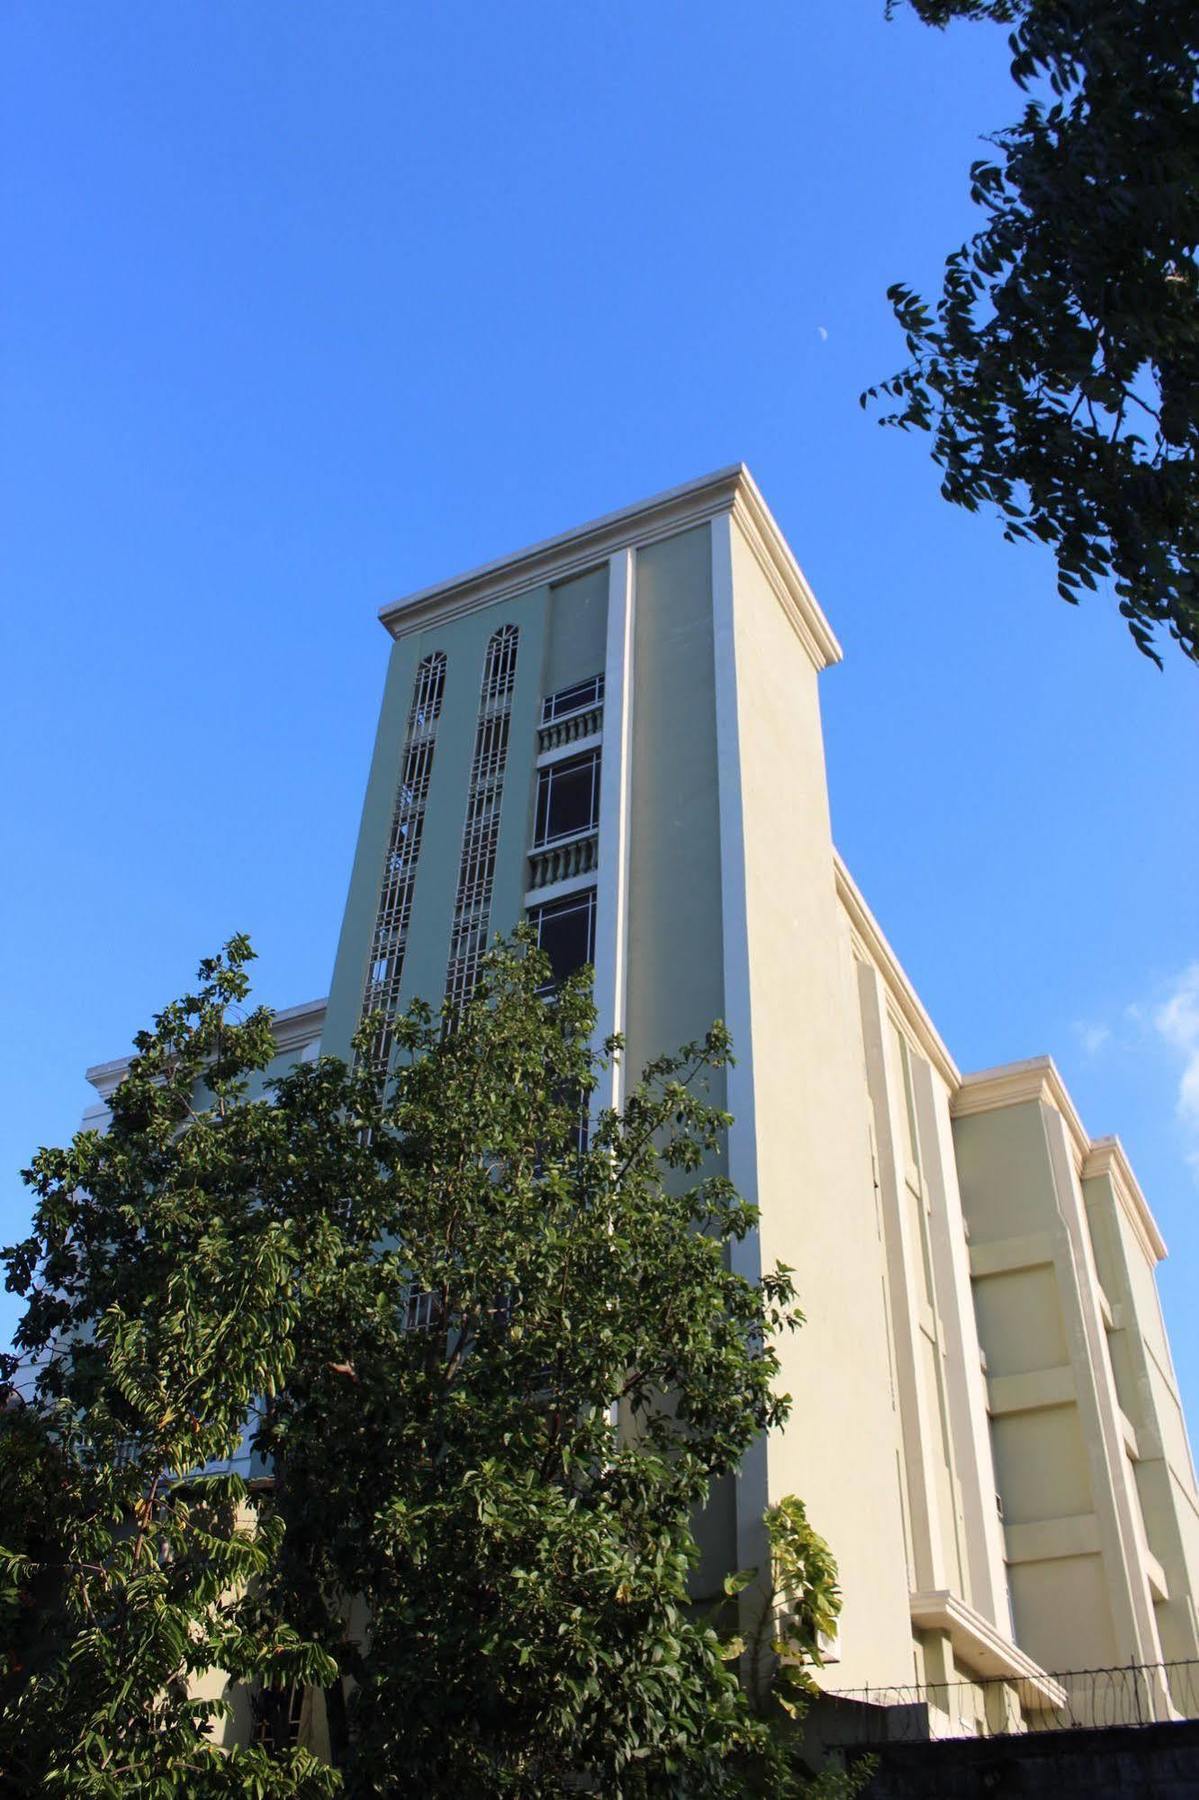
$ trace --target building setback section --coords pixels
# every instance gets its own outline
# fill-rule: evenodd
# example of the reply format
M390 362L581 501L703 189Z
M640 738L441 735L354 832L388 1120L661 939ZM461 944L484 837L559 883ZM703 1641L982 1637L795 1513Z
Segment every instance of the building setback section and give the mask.
M724 1152L730 1177L761 1208L759 1230L737 1252L749 1277L780 1260L797 1269L806 1326L781 1344L782 1384L796 1402L787 1427L756 1447L700 1518L697 1591L715 1592L724 1572L763 1561L763 1507L796 1492L838 1556L845 1607L822 1685L843 1690L944 1683L932 1729L968 1732L997 1708L1051 1709L1061 1693L1049 1671L1198 1657L1199 1502L1153 1271L1165 1248L1117 1140L1089 1140L1049 1059L962 1077L832 845L817 680L841 649L746 468L736 465L386 607L391 659L328 1004L282 1015L281 1063L322 1048L345 1056L365 1004L388 1013L468 979L472 947L528 916L559 972L592 961L601 1034L625 1032L628 1069L726 1019L738 1052L721 1099L734 1117ZM90 1072L103 1101L123 1065ZM603 1099L621 1100L620 1067ZM436 719L425 708L435 670Z

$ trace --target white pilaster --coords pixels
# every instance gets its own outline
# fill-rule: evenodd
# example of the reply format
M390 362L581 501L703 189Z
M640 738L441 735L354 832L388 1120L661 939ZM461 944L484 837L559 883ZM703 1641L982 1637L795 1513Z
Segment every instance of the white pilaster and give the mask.
M912 1057L913 1081L924 1178L929 1190L931 1248L938 1317L945 1339L944 1373L955 1466L963 1503L969 1603L1005 1636L1014 1636L1005 1562L1005 1543L996 1500L997 1487L987 1413L987 1392L970 1281L969 1254L958 1183L947 1097L943 1086L922 1057Z
M890 1050L886 995L881 979L873 966L859 965L863 1031L869 1084L874 1097L878 1175L881 1192L894 1359L906 1482L914 1591L922 1594L959 1588L957 1580L950 1578L934 1462L940 1453L941 1429L922 1375L921 1335L927 1324L935 1331L935 1319L925 1319L923 1251L914 1234L904 1194L906 1127L903 1070L896 1066Z
M635 552L624 547L609 558L603 745L601 764L596 910L595 977L598 1041L624 1032L626 1019L628 886L635 602ZM597 1097L600 1106L620 1106L624 1094L623 1059L615 1060Z
M1056 1268L1079 1409L1091 1468L1095 1509L1099 1524L1107 1584L1120 1657L1142 1664L1161 1661L1161 1648L1138 1542L1143 1533L1120 1423L1120 1412L1098 1298L1099 1283L1085 1217L1085 1209L1067 1125L1057 1111L1043 1105L1041 1109L1057 1201L1057 1215L1052 1224Z

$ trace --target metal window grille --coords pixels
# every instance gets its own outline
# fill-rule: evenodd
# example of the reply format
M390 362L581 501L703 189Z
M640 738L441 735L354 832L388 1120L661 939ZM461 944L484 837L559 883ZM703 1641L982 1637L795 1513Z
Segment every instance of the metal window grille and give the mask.
M440 1296L432 1291L411 1290L408 1295L405 1307L404 1320L404 1331L418 1333L433 1331L439 1326L441 1317Z
M423 658L417 670L363 996L363 1013L382 1012L386 1020L372 1043L369 1061L380 1074L387 1070L392 1042L390 1023L397 1013L417 865L433 764L437 722L440 715L445 685L446 655L438 652Z
M518 648L518 628L510 624L495 632L489 641L485 660L446 979L446 1000L452 1007L461 1004L473 992L489 932L491 903Z
M255 1741L277 1751L297 1746L300 1739L306 1691L305 1684L296 1683L281 1691L261 1690L255 1695L252 1704L255 1715Z
M601 673L586 681L574 684L546 697L542 706L542 727L578 712L590 709L603 701L605 676Z

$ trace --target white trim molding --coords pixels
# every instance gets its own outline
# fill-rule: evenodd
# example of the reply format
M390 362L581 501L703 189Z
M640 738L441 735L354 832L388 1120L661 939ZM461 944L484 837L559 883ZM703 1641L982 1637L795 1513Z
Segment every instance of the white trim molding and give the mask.
M754 1206L759 1202L750 944L749 940L733 555L733 516L729 513L712 520L710 538L720 861L720 898L723 933L723 1014L733 1040L736 1061L726 1067L726 1109L734 1119L727 1136L728 1174L739 1193ZM752 1441L735 1476L736 1567L761 1569L769 1564L764 1515L769 1496L769 1474L765 1434ZM753 1283L762 1278L760 1229L756 1226L730 1248L733 1271ZM759 1582L746 1589L739 1600L739 1615L747 1636L762 1599Z
M1081 1177L1083 1181L1104 1176L1110 1177L1118 1203L1133 1228L1134 1234L1148 1258L1153 1262L1159 1262L1168 1255L1167 1248L1119 1138L1110 1134L1093 1140L1082 1164Z
M609 558L603 742L600 771L597 867L591 874L597 891L594 959L598 1041L625 1033L627 1004L628 886L632 762L633 685L636 559L631 549L623 548ZM618 1055L608 1069L600 1103L619 1107L624 1093L624 1058Z
M862 959L872 964L882 978L885 988L914 1044L935 1068L953 1093L963 1079L957 1066L839 853L834 850L834 872L837 896L848 918L856 949Z

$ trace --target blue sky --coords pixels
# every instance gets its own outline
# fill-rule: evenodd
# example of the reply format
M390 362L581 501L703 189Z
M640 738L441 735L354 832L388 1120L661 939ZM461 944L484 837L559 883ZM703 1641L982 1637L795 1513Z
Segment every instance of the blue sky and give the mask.
M1172 1250L1161 1285L1192 1421L1199 1424L1199 1327L1190 1300L1199 1263L1199 837L1195 781L1199 673L1172 656L1163 675L1138 656L1108 600L1062 606L1045 553L1003 545L996 525L946 508L923 442L878 430L855 397L902 359L883 289L898 277L932 287L944 253L972 227L965 174L980 134L1014 114L1001 33L964 24L943 35L883 14L883 0L766 0L750 9L690 0L400 7L391 0L217 0L195 7L9 0L0 23L0 390L0 541L2 545L4 1078L0 1088L0 1237L20 1232L27 1206L15 1172L38 1143L65 1140L89 1099L84 1066L113 1055L233 929L254 933L261 996L283 1006L326 991L387 651L375 609L405 591L737 458L752 467L847 651L823 687L835 832L845 856L964 1069L1052 1050L1092 1133L1121 1133Z

